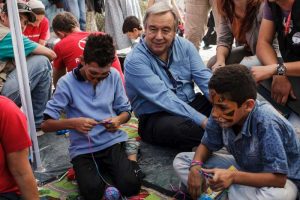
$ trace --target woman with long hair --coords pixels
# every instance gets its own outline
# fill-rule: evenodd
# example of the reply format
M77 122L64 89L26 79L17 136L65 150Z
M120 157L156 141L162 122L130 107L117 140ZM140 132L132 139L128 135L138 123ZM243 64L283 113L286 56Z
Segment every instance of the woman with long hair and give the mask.
M246 57L255 55L256 46L260 24L262 19L263 5L263 0L217 0L217 7L220 18L219 30L218 34L216 55L211 58L208 62L207 66L214 70L227 64L240 63ZM235 39L237 47L233 48L232 47L234 39ZM249 60L249 58L245 60Z

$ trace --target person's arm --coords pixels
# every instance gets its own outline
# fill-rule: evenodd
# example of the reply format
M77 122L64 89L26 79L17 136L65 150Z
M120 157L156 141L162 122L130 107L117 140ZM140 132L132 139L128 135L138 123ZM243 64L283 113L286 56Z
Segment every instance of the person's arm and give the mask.
M216 191L221 191L227 188L233 184L243 185L255 187L276 187L283 188L285 185L287 177L285 174L273 173L255 173L239 171L235 170L225 169L213 168L215 169L201 169L205 172L209 174L213 174L213 178L212 179L208 179L208 183L213 190Z
M41 129L45 132L54 132L60 130L68 129L72 129L85 134L89 134L87 133L95 126L99 124L100 123L95 120L90 118L81 117L77 117L79 118L61 119L48 119L44 121L41 125Z
M217 37L217 43L216 58L216 62L211 68L213 71L220 67L226 66L225 65L226 63L225 62L231 50L232 45L234 37L233 36L231 28L230 28L228 20L222 16L219 16L220 23L218 28L219 30Z
M187 184L189 193L191 195L192 199L197 199L204 190L205 192L206 187L204 182L206 181L201 176L199 172L202 168L202 165L198 164L200 165L194 165L190 167L190 171L188 175L188 180ZM198 163L203 163L208 159L211 154L211 152L205 145L201 144L200 144L197 149L194 156L193 161L200 162Z
M188 44L186 56L189 60L192 77L192 81L193 79L194 81L204 94L205 95L208 100L209 98L209 94L208 83L212 75L211 71L207 68L202 60L202 59L194 45L190 42Z
M32 52L34 54L40 55L44 55L44 56L48 57L48 59L52 61L53 60L56 58L56 55L54 51L46 47L39 44L38 45Z
M257 56L261 62L265 65L268 65L277 64L277 56L275 51L272 45L275 33L275 26L273 21L265 19L263 19L260 28L259 34L256 51ZM280 104L284 104L287 102L289 95L293 98L295 99L296 98L290 82L286 76L281 76L275 75L274 74L272 83L271 96L276 102Z
M48 48L32 41L26 37L24 36L23 35L23 40L25 51L26 56L30 54L30 53L38 55L43 55L49 58L49 60L53 60L57 57L56 56L55 52Z
M274 22L269 20L263 19L260 27L258 39L256 49L256 54L258 58L263 65L277 64L277 55L272 45L275 33L275 27Z
M131 117L131 107L127 96L125 92L125 90L118 72L115 69L111 68L111 75L115 81L112 81L116 84L111 86L111 90L114 91L114 99L112 107L115 112L116 114L117 112L117 116L108 118L104 120L104 125L107 130L111 132L113 132L117 131L120 127L120 125L126 123ZM105 123L105 122L109 122L110 123Z
M193 161L191 164L190 171L188 177L188 188L189 192L193 199L197 199L200 195L202 192L206 190L206 186L205 181L201 176L199 172L202 168L202 166L208 159L213 151L217 151L223 147L222 132L222 130L220 126L213 120L211 116L208 119L208 120L204 135L201 142L196 151L194 156Z
M55 89L57 84L57 83L60 78L66 74L66 68L64 67L59 68L53 67L53 84Z
M37 185L30 165L28 159L28 157L29 153L28 148L16 152L8 153L7 155L7 159L8 167L16 182L20 190L22 197L22 199L27 200L38 200L39 198L38 192L37 189Z
M45 40L39 39L38 43L43 46L45 46L47 41Z
M151 7L155 2L155 0L148 0L147 8Z
M277 64L270 64L272 65L258 66L253 66L251 69L253 75L256 81L259 82L263 80L271 78L274 74L275 76L277 72ZM284 64L286 68L286 76L300 76L300 61L296 61L298 62L290 62L284 63Z
M216 61L212 67L211 68L213 72L217 69L221 67L224 67L226 64L226 60L230 52L230 49L228 47L222 46L218 46L216 50Z

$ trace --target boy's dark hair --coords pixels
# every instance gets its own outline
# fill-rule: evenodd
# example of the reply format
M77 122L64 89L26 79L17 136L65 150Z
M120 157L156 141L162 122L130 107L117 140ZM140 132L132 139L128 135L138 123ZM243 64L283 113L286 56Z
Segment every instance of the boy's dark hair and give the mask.
M92 34L88 36L84 50L83 54L85 63L87 63L96 62L99 66L100 67L104 67L113 62L115 58L115 48L113 42L113 40L111 36L107 34L104 35L100 34Z
M45 15L45 9L41 8L34 8L36 9L32 9L32 12L37 15Z
M237 103L239 107L248 99L256 99L257 95L256 83L250 71L246 66L238 64L234 64L232 65L227 65L224 67L217 69L211 78L208 85L209 89L213 89L219 94L223 95L227 99L233 101Z
M56 32L60 31L68 33L72 32L72 29L78 27L79 27L79 23L75 16L72 13L68 12L60 12L62 13L58 13L54 18L52 22L53 31Z
M122 28L123 33L126 34L128 32L133 32L133 29L136 28L139 30L142 30L142 27L139 19L135 16L129 16L125 18Z

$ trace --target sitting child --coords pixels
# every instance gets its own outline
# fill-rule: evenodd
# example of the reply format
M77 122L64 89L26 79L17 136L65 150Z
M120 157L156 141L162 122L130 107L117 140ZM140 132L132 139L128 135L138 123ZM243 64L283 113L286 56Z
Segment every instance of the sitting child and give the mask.
M292 125L269 104L260 102L256 100L257 93L255 82L250 72L245 66L239 65L230 65L216 70L209 83L210 96L213 106L212 113L208 120L205 133L200 144L195 153L191 152L180 153L176 157L173 163L175 170L183 182L194 200L205 190L207 183L213 191L219 191L229 188L228 195L229 199L265 199L271 200L276 199L294 200L297 195L297 185L299 189L300 177L300 144ZM231 155L226 154L214 153L225 146ZM237 170L230 170L228 169L232 164ZM204 179L200 174L206 175L206 182ZM211 178L207 177L211 174Z
M29 22L25 29L24 33L23 34L29 38L29 39L42 45L45 46L47 41L50 37L49 22L47 18L45 16L45 7L41 1L37 0L30 0L29 2L28 0L28 5L32 10L36 17L36 21L32 23Z
M136 161L128 160L125 150L125 141L127 141L127 134L119 129L120 125L128 121L131 116L130 112L131 108L127 97L119 74L115 68L110 67L115 58L115 50L112 37L108 35L96 34L91 34L87 39L80 65L71 72L59 79L53 98L48 103L44 115L45 120L42 125L42 129L46 132L68 129L70 130L70 144L69 151L79 188L80 192L86 200L98 200L102 198L106 185L110 184L113 185L120 191L121 195L128 196L138 193L141 185L141 171ZM67 119L59 119L62 111L66 113Z
M137 44L139 39L143 32L143 28L142 27L139 19L135 16L129 16L125 18L122 28L123 34L126 34L131 41L132 43L132 47L133 47Z

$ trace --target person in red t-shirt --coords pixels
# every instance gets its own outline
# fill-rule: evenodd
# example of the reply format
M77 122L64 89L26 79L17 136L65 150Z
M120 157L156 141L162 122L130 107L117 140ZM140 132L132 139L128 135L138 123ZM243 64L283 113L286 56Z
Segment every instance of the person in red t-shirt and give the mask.
M45 16L45 7L41 1L37 0L32 0L28 1L28 6L31 7L32 11L36 16L36 20L34 23L30 23L27 25L23 34L26 36L31 40L45 46L47 41L50 37L49 22L47 18Z
M27 131L27 123L25 115L21 112L19 108L10 100L4 96L0 96L0 199L17 199L32 200L39 200L36 182L28 159L29 150L28 150L31 145L31 141L29 135Z
M80 62L80 59L83 53L84 48L86 43L86 40L90 33L88 32L84 32L80 30L78 20L69 12L62 12L57 14L54 18L52 22L52 26L55 33L61 40L54 46L54 50L58 57L54 60L53 67L53 83L55 87L59 78L66 74L66 70L70 71L76 67L77 67ZM117 69L121 77L123 83L124 85L124 77L118 57L117 56L111 66ZM104 34L106 33L99 32L99 34Z

